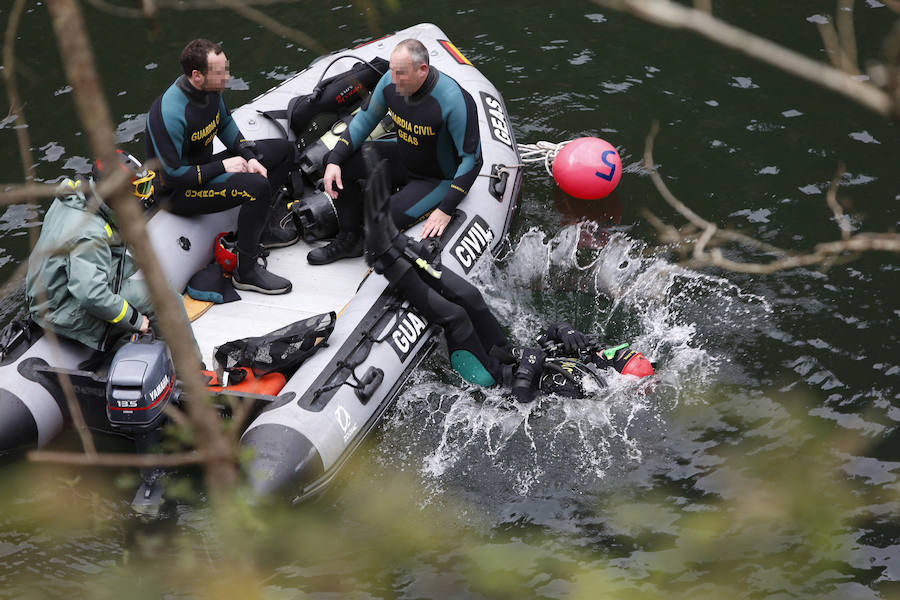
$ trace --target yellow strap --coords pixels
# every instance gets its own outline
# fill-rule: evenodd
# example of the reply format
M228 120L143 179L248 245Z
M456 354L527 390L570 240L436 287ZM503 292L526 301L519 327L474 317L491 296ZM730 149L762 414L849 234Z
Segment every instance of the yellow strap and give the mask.
M122 320L126 314L129 306L127 300L123 300L123 307L119 315L109 322L115 324Z
M110 237L110 239L113 235L112 229L108 223L105 224L105 229L107 233L108 237Z

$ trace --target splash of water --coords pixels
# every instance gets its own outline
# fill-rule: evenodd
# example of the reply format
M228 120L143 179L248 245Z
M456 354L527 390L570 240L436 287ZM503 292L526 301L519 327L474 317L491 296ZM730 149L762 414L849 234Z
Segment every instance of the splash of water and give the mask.
M386 428L385 460L413 461L434 494L448 482L522 496L534 492L536 486L595 482L643 460L645 449L654 445L660 428L665 428L665 411L679 401L687 390L705 386L721 364L727 361L727 346L709 342L722 339L721 332L753 328L755 322L772 311L763 298L746 294L728 280L686 270L656 256L645 256L645 246L621 233L612 234L603 248L587 256L578 246L581 225L572 225L549 238L537 229L529 230L505 258L480 266L475 279L502 323L508 324L515 345L531 345L544 327L561 313L586 305L590 309L579 313L578 325L586 330L606 332L611 342L625 340L659 364L658 374L648 381L608 371L607 387L594 389L587 398L571 399L549 396L527 405L518 404L503 390L472 387L461 381L445 382L439 372L447 369L445 360L432 361L433 371L421 370L404 392Z

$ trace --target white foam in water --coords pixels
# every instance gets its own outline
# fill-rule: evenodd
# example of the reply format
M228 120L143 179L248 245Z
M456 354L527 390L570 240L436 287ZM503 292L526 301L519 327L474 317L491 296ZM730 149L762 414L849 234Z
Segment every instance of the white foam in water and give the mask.
M478 388L458 379L445 381L449 367L445 357L434 364L438 372L421 369L404 391L387 423L382 446L382 461L418 469L433 492L440 493L447 481L492 492L526 495L538 486L604 479L609 471L626 469L642 461L644 450L665 427L665 413L682 398L684 390L704 387L725 359L719 333L727 330L731 334L753 328L760 317L772 311L762 298L745 294L728 280L689 271L657 257L643 257L645 246L621 233L612 234L603 248L588 255L577 249L581 225L572 225L549 238L535 228L523 235L513 252L493 264L482 264L476 276L481 290L518 347L532 345L547 323L565 316L548 314L548 297L564 298L564 303L588 295L593 331L619 330L625 335L631 346L660 364L656 376L644 380L607 370L607 387L593 389L588 398L572 399L548 396L526 405L518 404L505 390Z

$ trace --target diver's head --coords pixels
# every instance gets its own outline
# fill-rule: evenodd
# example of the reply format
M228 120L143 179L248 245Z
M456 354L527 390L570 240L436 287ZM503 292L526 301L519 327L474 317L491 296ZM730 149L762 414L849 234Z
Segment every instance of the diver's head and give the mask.
M117 154L119 158L119 168L123 169L130 175L134 196L140 200L145 210L153 204L152 194L154 189L153 182L156 172L144 168L139 160L130 154L118 149ZM95 159L92 169L92 176L95 181L99 181L112 171L104 165L101 159Z
M183 50L180 59L184 74L196 89L208 92L223 92L230 78L230 67L222 46L207 39L199 38L189 42Z
M400 42L392 52L389 65L392 73L392 78L397 94L406 97L412 96L422 87L429 72L429 59L427 49L420 41L413 39L408 39Z

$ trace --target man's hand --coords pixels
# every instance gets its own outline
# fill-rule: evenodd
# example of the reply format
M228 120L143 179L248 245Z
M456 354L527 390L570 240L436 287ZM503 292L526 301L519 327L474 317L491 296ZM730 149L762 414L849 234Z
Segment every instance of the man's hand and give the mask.
M230 157L222 160L223 165L226 173L239 173L248 171L248 162L242 157L236 156L234 157Z
M144 334L148 333L150 329L150 322L147 316L142 316L141 326L138 333Z
M323 180L325 191L332 199L336 199L338 195L338 191L333 189L333 184L336 184L338 190L343 190L343 186L341 176L341 168L338 164L329 163L326 167Z
M421 237L423 239L442 235L452 217L436 207L425 222Z
M247 168L248 172L253 173L259 174L267 178L267 169L255 158L251 158L247 163Z

